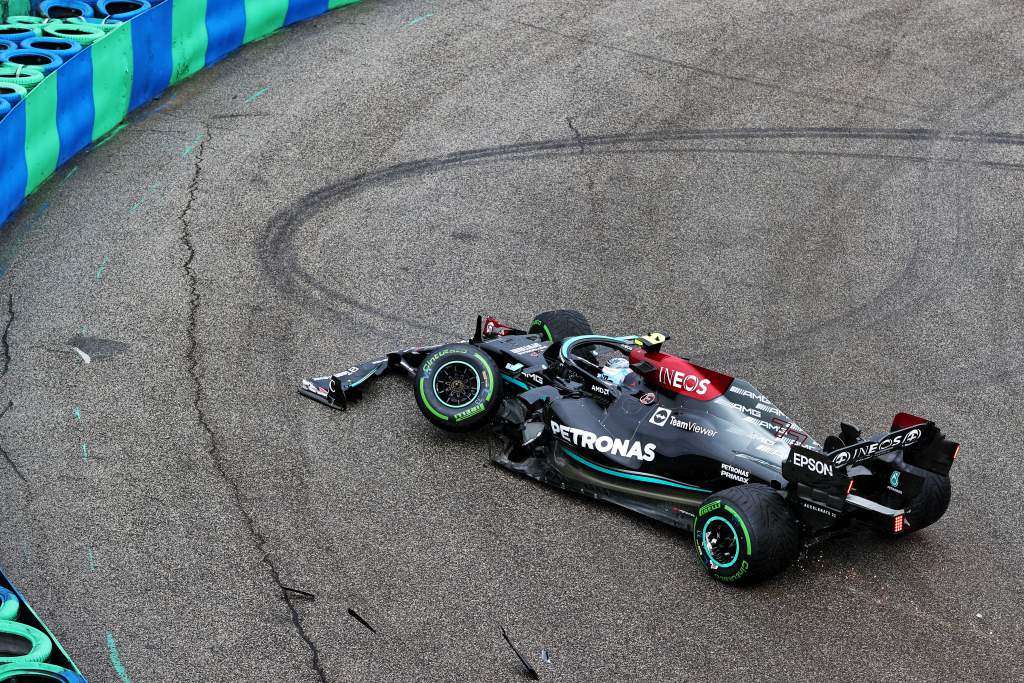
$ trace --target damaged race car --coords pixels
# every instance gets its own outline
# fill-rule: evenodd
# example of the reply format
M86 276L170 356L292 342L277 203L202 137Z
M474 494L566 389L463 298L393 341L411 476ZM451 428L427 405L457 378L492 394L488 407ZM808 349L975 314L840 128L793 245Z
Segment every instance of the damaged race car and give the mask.
M397 351L328 376L304 380L299 393L341 411L360 398L369 380L391 373L406 374L413 382L414 398L426 419L441 429L458 432L490 428L503 445L495 459L502 466L552 486L613 503L690 532L699 560L717 580L738 585L759 582L787 568L803 547L865 525L887 535L904 535L926 528L944 515L950 500L949 471L960 450L931 421L903 412L896 414L888 432L867 437L847 423L820 445L770 400L749 383L662 351L668 337L662 334L611 336L594 334L587 319L576 310L541 312L524 331L491 318L478 318L474 337L462 342Z

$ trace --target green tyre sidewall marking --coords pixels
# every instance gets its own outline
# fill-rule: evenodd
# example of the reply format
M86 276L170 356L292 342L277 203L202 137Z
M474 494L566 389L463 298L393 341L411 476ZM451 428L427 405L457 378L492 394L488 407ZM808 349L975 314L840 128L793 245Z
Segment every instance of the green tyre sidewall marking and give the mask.
M0 656L0 664L13 663L28 663L43 662L50 657L52 650L52 644L49 637L41 631L33 627L13 621L0 621L0 634L6 634L24 638L30 642L30 651L24 655L6 656Z
M749 561L752 555L752 540L747 526L741 515L732 507L717 499L705 503L700 507L694 520L693 533L695 548L702 563L718 580L725 582L737 581L746 574L750 566ZM716 565L706 549L703 532L709 522L716 517L723 520L738 535L744 536L739 540L736 556L728 565ZM727 515L736 521L738 528L732 524L722 515Z
M469 344L451 344L432 351L422 362L415 378L416 401L422 413L438 427L451 431L468 431L488 421L494 409L500 402L500 389L497 385L494 362ZM466 364L475 373L478 384L476 393L472 400L458 406L447 405L438 395L434 383L438 372L452 363Z
M445 421L449 420L447 416L440 413L431 405L426 396L425 389L425 378L421 377L419 381L419 390L423 405L435 416L439 419Z

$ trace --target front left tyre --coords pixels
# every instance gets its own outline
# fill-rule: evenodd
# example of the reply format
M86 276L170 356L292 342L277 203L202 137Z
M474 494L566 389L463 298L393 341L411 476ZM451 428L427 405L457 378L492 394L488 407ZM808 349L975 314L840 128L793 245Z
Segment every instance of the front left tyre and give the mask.
M415 400L422 413L432 424L447 431L464 432L479 428L490 421L502 400L503 387L496 364L486 353L468 344L449 344L433 351L425 357L417 372L414 384Z
M796 559L800 546L799 528L783 497L768 486L760 484L746 484L721 491L709 496L700 507L694 520L693 537L697 553L705 567L717 580L735 585L750 585L764 580L780 572Z

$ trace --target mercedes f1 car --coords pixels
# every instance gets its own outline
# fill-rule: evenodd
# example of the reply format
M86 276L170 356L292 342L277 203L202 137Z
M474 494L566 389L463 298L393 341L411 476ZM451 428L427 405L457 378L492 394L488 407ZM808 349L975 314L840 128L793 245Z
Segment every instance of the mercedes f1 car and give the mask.
M662 351L668 337L661 334L610 336L594 334L583 314L565 310L540 313L524 331L490 318L479 318L471 340L397 351L328 376L302 381L301 394L340 411L359 399L370 380L395 372L412 378L415 401L426 419L446 431L491 428L503 446L494 459L506 468L558 488L613 503L692 533L693 544L703 565L718 580L737 585L757 582L780 572L795 559L802 547L865 525L892 536L922 530L942 517L950 500L949 470L960 449L929 420L898 412L888 432L867 437L847 423L820 445L752 384Z

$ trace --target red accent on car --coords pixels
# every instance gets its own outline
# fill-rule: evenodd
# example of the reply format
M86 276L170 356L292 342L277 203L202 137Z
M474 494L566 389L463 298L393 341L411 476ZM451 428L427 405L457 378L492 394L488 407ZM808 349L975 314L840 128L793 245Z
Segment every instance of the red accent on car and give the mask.
M484 322L483 329L483 334L488 337L499 336L504 336L510 334L513 330L501 323L497 318L487 317Z
M901 412L896 414L893 420L892 427L892 431L926 423L927 420L906 412Z
M960 446L961 445L957 444L954 451L952 458L954 462L957 458L960 452Z
M630 363L635 365L647 360L655 369L646 374L646 378L663 388L702 401L708 401L722 395L733 381L732 377L695 365L681 358L660 352L649 352L641 348L636 348L630 352Z

